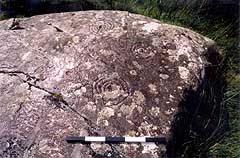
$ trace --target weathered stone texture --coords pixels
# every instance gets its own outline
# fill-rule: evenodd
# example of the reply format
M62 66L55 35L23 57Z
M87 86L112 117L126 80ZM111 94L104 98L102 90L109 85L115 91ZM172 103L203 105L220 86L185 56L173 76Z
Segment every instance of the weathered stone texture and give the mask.
M95 144L89 145L69 145L63 139L68 135L139 136L164 136L169 138L171 134L170 129L174 116L178 111L178 106L183 96L184 90L191 88L196 89L203 80L205 72L205 65L209 63L206 59L207 48L211 42L207 39L192 31L179 27L161 23L155 20L143 16L117 11L88 11L82 12L62 13L36 16L19 20L19 28L9 29L12 24L12 19L0 22L0 139L0 157L9 157L7 156L30 158L58 158L69 157L74 158L103 157L110 154L116 157L161 157L165 152L165 146L153 144L132 144L106 145Z

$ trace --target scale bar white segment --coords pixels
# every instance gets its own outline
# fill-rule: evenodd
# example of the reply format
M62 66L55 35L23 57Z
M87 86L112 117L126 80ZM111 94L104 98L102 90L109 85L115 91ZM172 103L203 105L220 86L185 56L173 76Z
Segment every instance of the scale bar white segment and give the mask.
M125 137L125 142L134 142L138 143L139 141L139 143L143 142L147 142L146 141L145 137Z
M105 140L105 137L85 137L85 141L88 142L105 142L106 138Z

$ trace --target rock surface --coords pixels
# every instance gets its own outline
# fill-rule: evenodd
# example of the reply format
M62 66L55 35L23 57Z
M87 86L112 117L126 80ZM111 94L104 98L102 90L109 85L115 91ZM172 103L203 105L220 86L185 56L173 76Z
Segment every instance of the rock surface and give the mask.
M207 58L209 54L209 46L213 43L204 37L190 30L166 24L143 16L117 11L88 11L84 12L77 12L42 15L21 19L14 24L12 19L0 22L0 148L0 157L33 158L66 158L111 157L151 158L164 157L166 149L165 145L151 144L129 144L109 145L105 144L77 145L70 145L63 140L67 135L135 136L162 136L171 139L171 126L174 120L174 116L179 112L179 104L183 98L184 92L188 89L197 89L205 77L205 66L210 63Z

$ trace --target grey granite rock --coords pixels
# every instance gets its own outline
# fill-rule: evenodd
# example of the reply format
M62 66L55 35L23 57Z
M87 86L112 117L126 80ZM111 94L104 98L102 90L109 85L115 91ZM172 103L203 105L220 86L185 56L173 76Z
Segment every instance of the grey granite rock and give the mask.
M75 145L67 144L63 139L68 135L137 136L162 136L171 139L171 125L179 109L179 104L183 98L184 91L191 88L195 91L204 80L206 67L209 63L207 56L211 53L208 48L215 46L212 41L188 29L167 24L142 16L119 11L87 11L85 12L75 12L41 15L28 18L20 19L15 27L12 26L12 19L0 21L0 151L0 157L33 158L75 158L106 157L110 155L114 157L143 157L164 157L166 149L165 145L147 144L131 144L109 145L105 144Z

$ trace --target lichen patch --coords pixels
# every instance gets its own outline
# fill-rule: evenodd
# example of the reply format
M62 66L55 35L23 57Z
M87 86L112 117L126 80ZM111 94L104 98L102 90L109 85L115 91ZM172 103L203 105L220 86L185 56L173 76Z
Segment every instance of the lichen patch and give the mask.
M142 68L142 66L136 61L132 61L132 63L137 69L141 70Z
M112 116L114 116L114 109L109 107L106 107L99 112L100 117L109 118Z
M142 30L147 31L149 33L151 33L158 30L158 29L161 25L159 23L152 22L145 24L142 28Z
M158 94L157 86L153 84L149 84L148 87L150 89L150 93L154 94Z
M72 40L75 44L79 43L79 36L74 36L73 38L72 36Z
M142 144L143 148L142 152L143 154L146 153L150 153L152 158L158 158L157 152L158 148L158 146L154 143L144 143Z
M189 77L189 73L190 73L188 69L184 67L180 66L178 68L179 75L180 73L180 78L184 80L185 82Z
M134 76L138 75L137 74L136 70L130 70L129 73Z
M169 75L165 74L159 74L159 76L160 78L165 80L169 78Z
M155 117L159 116L160 112L160 108L158 107L152 107L149 111L152 116Z
M121 87L115 84L114 85L113 83L112 88L111 90L107 90L102 92L104 98L107 100L111 99L115 99L122 95L126 95L125 94L124 90L122 90L119 88Z
M145 101L145 97L141 91L135 91L133 95L134 97L134 102L139 105L142 104L144 104Z

